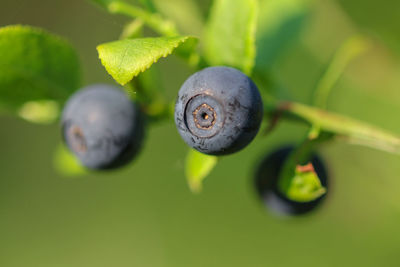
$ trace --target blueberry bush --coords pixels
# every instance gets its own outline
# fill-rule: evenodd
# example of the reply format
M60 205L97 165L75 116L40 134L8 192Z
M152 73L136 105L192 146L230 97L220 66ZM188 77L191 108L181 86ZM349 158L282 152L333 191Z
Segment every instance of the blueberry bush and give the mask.
M366 146L395 154L400 154L400 136L370 124L327 110L327 102L332 90L349 62L368 49L369 36L356 34L347 39L338 49L316 83L312 105L307 105L286 97L283 89L268 76L275 60L299 29L295 27L290 31L278 32L278 28L287 22L286 16L301 17L301 9L294 8L280 17L274 17L269 14L259 14L260 4L258 0L213 0L205 25L200 25L188 15L196 5L196 1L186 1L187 13L183 23L177 15L176 21L160 12L152 0L133 2L118 0L92 0L94 4L110 13L126 16L132 20L122 30L120 39L100 44L95 49L105 70L116 82L112 85L95 85L81 89L81 68L77 53L68 41L44 30L25 25L11 25L0 28L0 107L2 112L11 113L33 123L52 123L59 120L65 143L58 148L54 162L55 168L66 175L79 175L87 172L121 167L140 155L140 149L145 149L145 129L162 121L176 124L177 130L189 147L186 157L185 174L191 191L201 192L203 180L226 154L239 153L251 142L267 137L278 123L285 120L302 122L310 129L301 142L279 154L279 159L268 160L261 169L274 174L274 182L265 184L261 178L263 171L258 172L256 185L261 193L268 186L282 198L300 208L301 212L309 209L310 203L317 203L327 192L326 174L319 159L315 155L321 145L328 142L341 142ZM180 88L176 88L176 99L167 99L158 85L157 61L172 55L181 58L194 73ZM280 8L278 0L270 9L262 9L272 13ZM280 166L271 171L271 163Z

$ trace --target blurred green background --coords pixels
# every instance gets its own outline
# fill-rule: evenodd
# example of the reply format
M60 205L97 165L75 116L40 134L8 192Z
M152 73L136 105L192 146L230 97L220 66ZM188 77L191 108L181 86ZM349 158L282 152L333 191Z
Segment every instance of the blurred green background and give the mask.
M307 129L295 123L283 123L268 137L261 136L241 153L223 158L205 182L204 192L199 195L191 194L186 184L183 168L187 148L171 123L163 123L150 128L142 154L128 167L112 172L96 173L76 178L62 176L52 168L53 155L61 139L59 125L46 126L34 125L13 117L2 115L0 137L0 266L8 267L35 266L192 266L399 266L400 234L398 227L400 219L400 158L383 152L340 144L328 144L319 151L327 164L331 180L329 195L324 204L315 212L304 217L290 218L276 216L262 205L253 188L253 176L257 164L265 154L281 146L299 141ZM268 78L279 84L286 97L309 103L316 83L335 51L345 39L356 33L363 33L371 39L370 49L350 64L334 90L329 102L329 109L349 115L399 133L400 95L400 2L396 0L323 0L319 1L283 0L262 0L259 17L262 29L276 26L276 38L283 38L284 45L279 54L274 52L274 37L266 47L258 47L258 53L267 59ZM79 51L84 71L84 83L113 82L100 63L94 46L117 38L127 19L109 15L86 0L1 0L0 26L19 23L38 26L68 38ZM201 9L194 9L190 16L178 11L188 3L184 0L157 0L166 15L179 18L182 31L199 35L203 16L207 11L210 1L201 1ZM181 60L173 56L159 61L163 80L172 99L191 72ZM277 23L275 18L289 17L288 23Z

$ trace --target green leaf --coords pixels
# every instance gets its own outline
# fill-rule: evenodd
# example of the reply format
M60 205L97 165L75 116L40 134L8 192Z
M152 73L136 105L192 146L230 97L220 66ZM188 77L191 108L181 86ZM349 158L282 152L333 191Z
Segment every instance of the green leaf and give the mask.
M331 61L325 72L320 79L318 83L316 88L315 93L314 105L321 108L326 108L326 106L329 94L351 60L358 56L367 50L369 43L367 39L359 35L354 35L347 39L336 52Z
M190 38L176 49L176 55L177 55L181 58L185 59L186 61L191 67L196 68L201 60L200 55L196 50L196 47L198 43L198 39L196 38Z
M215 0L210 12L209 20L206 27L206 31L205 35L206 41L204 45L206 60L212 65L228 65L240 69L247 74L251 74L255 58L255 39L256 27L258 4L258 0Z
M16 25L0 28L0 105L7 109L15 111L19 109L25 102L41 100L53 100L61 103L80 86L80 68L78 56L72 46L64 40L43 30L27 26Z
M85 174L89 172L80 164L78 160L65 146L65 145L60 144L57 149L54 158L54 168L61 174L68 176L77 176Z
M151 123L163 120L170 117L169 106L166 97L164 87L162 83L159 78L161 73L157 65L153 65L151 68L144 72L139 74L134 80L125 87L128 90L130 97L138 103L140 103L141 109L146 115L146 116Z
M54 101L50 100L43 100L41 101L31 101L24 103L22 107L19 109L18 114L20 117L30 122L41 124L48 124L52 123L56 121L60 112L60 108L58 103Z
M102 44L97 47L98 53L103 65L107 71L116 81L122 85L124 85L130 81L141 72L145 71L147 69L160 58L168 56L178 47L194 37L183 36L185 37L164 37L152 38L130 39L123 40Z
M291 180L286 196L290 199L294 201L301 202L307 202L315 200L321 196L326 193L326 189L322 185L318 176L314 169L313 165L310 163L304 166L297 165L294 176Z
M289 46L298 38L305 22L310 13L312 0L262 0L260 3L260 9L258 18L257 39L256 43L257 47L256 70L262 73L264 73L273 65L276 60L285 50Z
M212 170L215 166L218 160L217 156L214 156L203 154L193 149L191 149L188 154L186 159L185 172L189 187L193 193L201 192L202 188L202 183L204 179Z

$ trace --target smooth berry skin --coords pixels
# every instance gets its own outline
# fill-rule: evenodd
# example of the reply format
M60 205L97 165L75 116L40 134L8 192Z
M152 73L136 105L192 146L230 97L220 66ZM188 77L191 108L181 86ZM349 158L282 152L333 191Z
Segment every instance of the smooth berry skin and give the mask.
M122 89L113 86L101 84L87 86L74 94L67 102L64 108L62 116L62 128L64 140L69 149L73 152L83 165L91 169L110 169L119 167L129 162L138 152L142 142L144 130L143 117L134 103L130 100Z
M257 87L248 76L236 69L228 67L217 66L206 68L194 74L187 79L182 86L179 91L175 107L175 121L178 131L185 142L191 147L203 153L213 155L225 155L237 152L247 146L253 139L256 135L260 127L263 111L263 107L261 97Z

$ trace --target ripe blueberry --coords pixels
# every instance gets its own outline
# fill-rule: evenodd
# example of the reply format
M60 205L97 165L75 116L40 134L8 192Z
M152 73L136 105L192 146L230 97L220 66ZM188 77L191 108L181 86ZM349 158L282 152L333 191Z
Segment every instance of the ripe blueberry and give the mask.
M255 188L259 196L265 205L271 210L280 215L300 215L308 213L319 207L327 195L324 195L310 202L297 202L289 199L278 190L278 180L285 160L293 149L294 148L290 146L281 148L271 153L268 153L265 158L263 158L258 167L255 174ZM325 167L324 163L318 155L314 154L311 159L311 161L320 179L323 186L329 190L328 177L328 173Z
M109 85L98 84L86 87L74 94L68 101L63 111L62 120L62 128L64 140L68 147L78 158L84 166L93 169L104 169L115 168L125 164L133 158L137 153L140 147L143 137L144 128L142 115L136 106L127 96L123 90Z
M257 133L261 124L263 108L260 94L257 87L248 76L233 68L232 67L209 67L198 72L189 77L184 83L180 89L177 99L175 109L175 123L180 134L186 143L190 146L205 154L219 155L230 154L238 151L248 145L253 139Z

